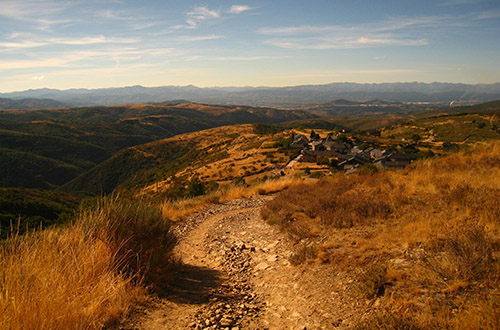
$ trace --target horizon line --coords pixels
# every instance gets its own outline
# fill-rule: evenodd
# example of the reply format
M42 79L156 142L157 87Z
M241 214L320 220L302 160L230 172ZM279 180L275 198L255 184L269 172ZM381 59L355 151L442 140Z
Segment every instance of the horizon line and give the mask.
M19 93L30 91L49 90L63 91L80 90L88 90L117 89L138 87L147 88L177 87L181 88L186 87L195 87L200 89L231 88L252 88L256 89L261 88L288 88L308 86L323 86L337 84L371 85L396 84L426 84L424 85L439 84L464 85L493 85L500 84L500 81L492 83L472 83L450 82L433 81L429 83L418 81L394 82L364 83L344 81L342 82L334 82L322 84L303 84L295 85L273 86L267 86L263 85L255 86L248 85L236 86L232 85L226 86L212 86L200 87L193 84L181 85L165 85L153 86L135 85L117 86L93 88L83 87L74 87L66 89L62 89L46 87L38 88L32 88L24 90L17 90L4 92L3 90L0 94Z

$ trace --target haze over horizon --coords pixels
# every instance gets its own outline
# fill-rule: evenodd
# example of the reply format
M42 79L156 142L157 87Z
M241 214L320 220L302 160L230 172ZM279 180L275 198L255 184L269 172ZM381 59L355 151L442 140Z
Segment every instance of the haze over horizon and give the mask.
M67 89L74 88L102 88L140 85L144 86L193 85L200 87L227 86L289 86L343 82L367 83L406 82L497 83L500 79L500 2L484 0L455 0L421 1L413 3L385 0L374 3L367 0L334 2L314 0L305 3L295 0L229 2L220 0L171 2L157 1L61 1L57 0L23 1L3 0L0 5L3 30L0 34L0 92L7 92L43 88Z

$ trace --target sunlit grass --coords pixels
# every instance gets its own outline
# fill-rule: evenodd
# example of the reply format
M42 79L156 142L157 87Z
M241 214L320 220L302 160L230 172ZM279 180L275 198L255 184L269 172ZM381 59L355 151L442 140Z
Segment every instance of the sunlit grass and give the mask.
M1 243L0 252L0 329L101 329L119 321L129 311L132 306L146 299L146 291L143 284L155 284L168 267L170 260L170 252L176 242L170 231L168 221L162 218L159 209L145 203L126 200L115 196L99 201L95 207L82 213L75 223L64 228L46 230L22 236L15 236Z
M262 214L270 223L278 225L296 241L298 248L291 261L298 262L316 260L323 263L330 262L335 269L347 272L357 279L361 297L380 300L380 308L376 314L366 319L360 329L440 329L445 328L498 329L500 325L497 312L500 276L500 141L494 141L440 158L418 161L406 170L381 172L373 174L342 176L321 180L316 183L295 185L282 192L263 209ZM388 284L390 294L374 296L374 290Z

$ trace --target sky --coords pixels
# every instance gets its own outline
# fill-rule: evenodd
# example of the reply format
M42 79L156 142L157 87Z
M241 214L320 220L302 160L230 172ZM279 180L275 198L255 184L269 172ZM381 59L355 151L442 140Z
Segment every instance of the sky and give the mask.
M227 0L183 1L161 0L0 0L0 92L18 91L41 88L98 88L140 85L144 86L193 85L200 87L225 86L288 86L342 82L371 83L394 82L413 82L494 83L500 81L500 0L253 0L245 1Z

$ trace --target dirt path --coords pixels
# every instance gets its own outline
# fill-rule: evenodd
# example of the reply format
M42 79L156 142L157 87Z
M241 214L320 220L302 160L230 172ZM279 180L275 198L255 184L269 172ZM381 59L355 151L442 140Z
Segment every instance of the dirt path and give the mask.
M175 251L184 263L165 297L160 299L142 315L136 317L121 329L155 330L160 329L327 329L348 328L361 311L366 308L365 303L354 300L345 288L349 280L343 274L334 272L331 267L320 265L293 266L288 262L293 246L282 233L262 220L260 216L260 208L270 197L259 196L212 206L187 218L177 230L181 240Z

